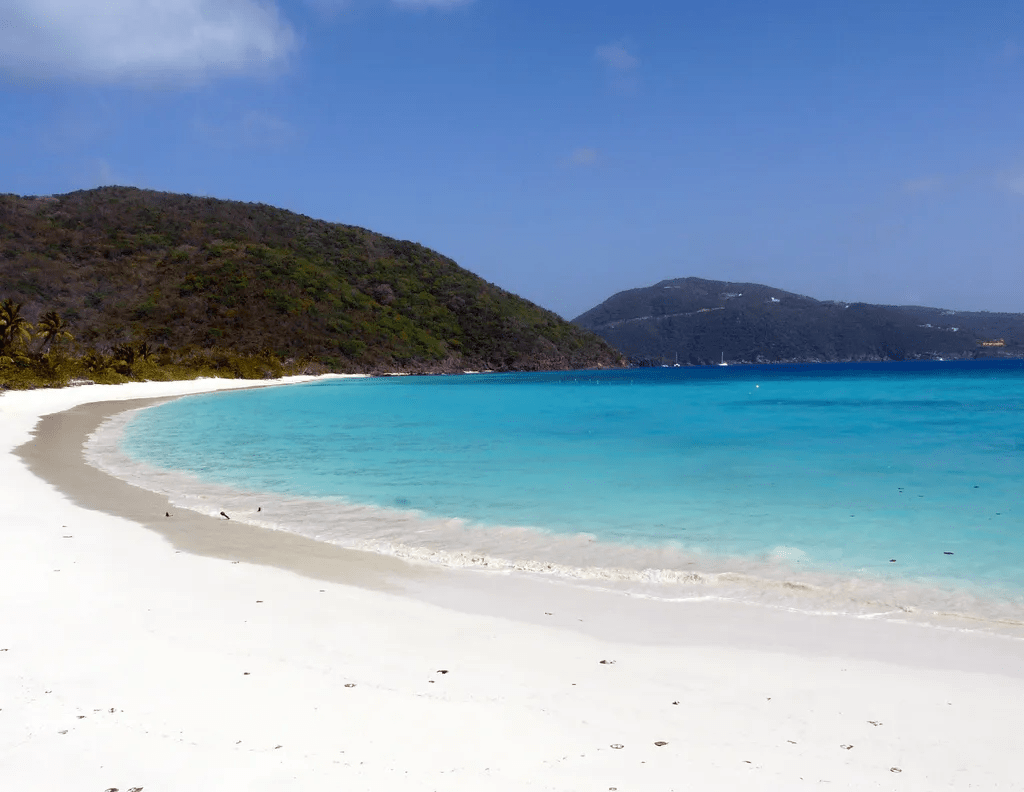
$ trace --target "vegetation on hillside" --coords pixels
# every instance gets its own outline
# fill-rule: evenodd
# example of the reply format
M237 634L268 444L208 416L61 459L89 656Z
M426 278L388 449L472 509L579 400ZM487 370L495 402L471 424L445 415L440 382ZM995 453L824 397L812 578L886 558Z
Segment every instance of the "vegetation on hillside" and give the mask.
M598 337L475 276L443 256L416 243L391 239L361 228L320 221L268 206L109 186L60 196L34 197L0 196L0 296L19 306L22 320L46 328L33 358L21 357L20 368L55 357L44 352L57 345L64 359L82 361L89 352L109 360L127 362L116 350L145 344L150 353L130 369L158 360L166 366L261 360L328 371L363 372L395 371L444 372L467 369L528 370L622 365L621 356ZM61 333L73 333L74 341L57 342Z
M832 362L866 360L957 359L981 357L1024 357L1024 314L955 311L914 306L892 306L822 301L758 284L720 282L691 277L663 281L653 286L620 292L572 321L596 333L637 362L702 365L721 362Z
M123 343L115 346L107 354L93 349L72 354L66 344L74 340L66 322L56 311L45 312L34 327L22 314L22 305L9 298L0 302L0 388L58 387L79 382L113 384L141 380L177 380L208 376L230 377L251 379L279 377L287 373L309 372L310 364L285 366L272 355L237 355L215 350L177 354L165 349L158 354L145 342L138 344Z

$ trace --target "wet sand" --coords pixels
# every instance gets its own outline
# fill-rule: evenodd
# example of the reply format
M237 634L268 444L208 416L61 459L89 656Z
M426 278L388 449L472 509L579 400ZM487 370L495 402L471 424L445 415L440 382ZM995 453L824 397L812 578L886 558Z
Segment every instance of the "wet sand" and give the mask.
M343 549L296 535L266 529L227 519L216 519L189 510L173 508L165 496L133 486L83 462L82 447L89 435L108 417L123 412L157 404L167 400L158 398L113 402L86 403L42 418L37 426L34 440L16 450L31 471L54 486L78 505L86 509L110 513L139 523L163 536L178 550L224 560L269 565L319 579L383 590L392 588L387 581L396 575L412 578L430 573L398 560L370 553Z

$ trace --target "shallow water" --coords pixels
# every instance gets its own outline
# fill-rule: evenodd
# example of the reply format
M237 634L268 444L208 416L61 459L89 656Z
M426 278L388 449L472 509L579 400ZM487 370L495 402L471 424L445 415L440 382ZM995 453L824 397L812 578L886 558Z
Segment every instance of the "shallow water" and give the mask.
M89 456L119 476L171 494L176 503L342 544L443 563L543 571L660 597L735 597L802 609L1010 626L1024 622L1024 365L1012 362L743 367L328 380L302 385L188 397L113 420L90 444Z

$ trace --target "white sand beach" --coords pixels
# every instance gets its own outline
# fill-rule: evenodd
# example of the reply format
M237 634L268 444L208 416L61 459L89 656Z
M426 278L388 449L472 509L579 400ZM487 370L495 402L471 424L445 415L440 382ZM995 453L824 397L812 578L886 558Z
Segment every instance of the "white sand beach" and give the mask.
M1024 789L1020 737L1024 732L1024 640L837 616L813 616L726 602L658 602L510 574L442 569L327 546L307 539L170 509L161 496L131 487L84 464L81 443L100 421L133 401L252 385L250 381L203 380L0 393L0 785L9 790L146 790L593 790L597 791L855 789L907 790Z

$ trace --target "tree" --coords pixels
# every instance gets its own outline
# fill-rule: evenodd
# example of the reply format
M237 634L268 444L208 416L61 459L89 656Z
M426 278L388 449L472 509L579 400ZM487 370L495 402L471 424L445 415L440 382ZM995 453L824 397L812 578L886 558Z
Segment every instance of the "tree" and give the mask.
M0 354L11 352L20 343L28 341L31 337L31 325L20 313L22 305L9 298L0 303Z
M112 351L112 355L115 361L115 369L126 376L130 376L137 357L136 349L131 343L123 343L115 346Z
M42 315L37 325L37 337L42 339L42 350L48 349L54 342L58 342L62 340L72 340L73 336L68 330L68 326L64 320L56 311L50 311Z

